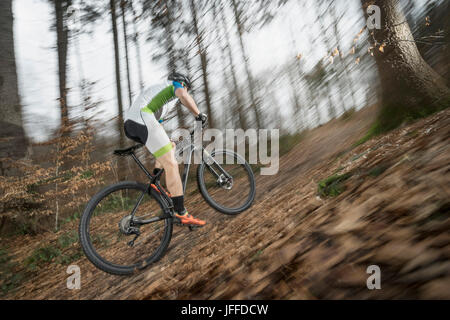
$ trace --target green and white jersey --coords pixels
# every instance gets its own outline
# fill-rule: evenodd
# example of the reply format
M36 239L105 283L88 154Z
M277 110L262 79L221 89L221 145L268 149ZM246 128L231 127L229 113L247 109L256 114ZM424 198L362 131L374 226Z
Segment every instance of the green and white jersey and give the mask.
M140 94L135 99L129 109L125 111L125 120L132 120L140 124L144 124L141 114L141 112L149 113L154 115L156 119L162 121L164 118L175 105L177 97L176 98L175 91L178 83L174 84L171 80L167 82L150 86L142 90Z

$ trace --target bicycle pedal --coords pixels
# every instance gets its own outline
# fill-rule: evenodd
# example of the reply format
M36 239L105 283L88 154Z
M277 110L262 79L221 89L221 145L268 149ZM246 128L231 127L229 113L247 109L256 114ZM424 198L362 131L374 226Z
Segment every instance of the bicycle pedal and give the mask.
M182 224L180 219L176 217L175 218L174 216L173 221L172 223L177 226L184 226L184 224Z
M195 231L195 230L200 228L203 226L194 225L190 225L188 226L190 231Z

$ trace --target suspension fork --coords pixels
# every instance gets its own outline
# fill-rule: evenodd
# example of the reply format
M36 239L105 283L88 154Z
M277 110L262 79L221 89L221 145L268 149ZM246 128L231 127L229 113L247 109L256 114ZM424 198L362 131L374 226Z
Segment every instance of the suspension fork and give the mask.
M205 154L209 157L208 158L212 160L213 164L214 164L220 169L221 173L225 175L227 179L232 179L232 176L229 175L227 171L225 171L221 165L215 160L211 154L209 154L203 147L202 154L202 160L203 162L211 173L215 175L218 179L220 176L220 174L215 171L212 165L207 162L203 159L203 154Z

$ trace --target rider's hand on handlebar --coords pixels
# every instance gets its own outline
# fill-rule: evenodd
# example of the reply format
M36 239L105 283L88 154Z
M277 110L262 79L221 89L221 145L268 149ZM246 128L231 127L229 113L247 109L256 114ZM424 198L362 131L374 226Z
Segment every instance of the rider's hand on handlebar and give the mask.
M202 123L202 128L205 128L207 123L207 119L208 119L207 115L203 113L199 113L197 117L195 118L197 121L201 121Z

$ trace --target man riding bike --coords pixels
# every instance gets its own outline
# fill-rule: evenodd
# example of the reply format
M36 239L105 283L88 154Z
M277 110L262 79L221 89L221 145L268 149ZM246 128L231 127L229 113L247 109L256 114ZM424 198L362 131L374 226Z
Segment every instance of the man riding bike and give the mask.
M173 100L178 98L181 103L188 108L195 117L195 119L205 124L207 120L207 116L199 111L197 106L192 96L188 93L188 89L191 89L191 82L188 77L180 73L174 72L169 75L166 82L162 84L153 85L146 88L140 93L125 114L124 130L127 137L139 143L144 144L157 160L153 174L157 174L161 167L164 168L166 175L166 184L174 205L175 215L182 224L201 226L206 225L205 221L195 218L187 212L184 206L184 200L183 189L174 150L174 143L169 138L162 125L163 119L168 110L169 104Z

